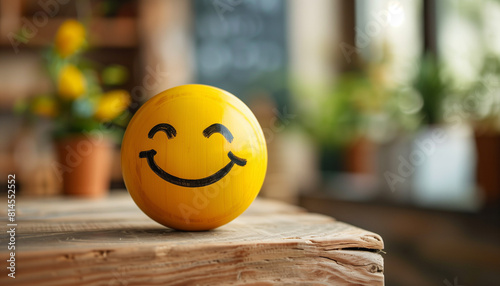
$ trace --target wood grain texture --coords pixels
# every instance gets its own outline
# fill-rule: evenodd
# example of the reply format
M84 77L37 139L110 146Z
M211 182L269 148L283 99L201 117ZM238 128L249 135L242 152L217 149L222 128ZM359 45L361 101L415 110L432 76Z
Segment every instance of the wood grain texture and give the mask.
M308 213L300 208L273 201L257 199L245 213L234 221L215 230L203 232L182 232L163 227L146 217L135 205L127 193L115 194L104 200L97 201L57 198L36 200L19 197L17 201L16 279L7 278L7 269L2 265L0 285L222 285L268 285L281 284L322 285L384 285L383 260L379 250L383 249L383 242L379 235L352 226L322 215ZM7 237L2 234L0 254L4 265L7 258ZM1 212L5 221L6 209L2 206ZM2 233L6 232L6 224L2 224Z

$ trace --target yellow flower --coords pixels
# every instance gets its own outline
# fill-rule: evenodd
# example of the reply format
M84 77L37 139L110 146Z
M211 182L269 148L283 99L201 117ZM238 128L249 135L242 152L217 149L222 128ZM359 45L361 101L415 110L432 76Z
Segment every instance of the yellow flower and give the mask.
M80 97L86 90L86 83L85 79L83 75L79 69L72 65L66 65L60 72L58 82L58 91L60 96L65 99L76 99Z
M32 109L33 113L37 114L37 115L50 118L54 118L58 113L57 104L54 98L50 96L39 96L34 99L32 105Z
M130 103L130 97L127 91L123 90L115 90L106 93L99 99L96 110L95 115L94 113L95 118L101 121L108 121L114 119L126 109Z
M71 19L65 21L59 28L56 34L55 39L55 48L62 58L65 58L75 53L83 44L85 40L85 34L86 34L84 26L79 22L75 20Z

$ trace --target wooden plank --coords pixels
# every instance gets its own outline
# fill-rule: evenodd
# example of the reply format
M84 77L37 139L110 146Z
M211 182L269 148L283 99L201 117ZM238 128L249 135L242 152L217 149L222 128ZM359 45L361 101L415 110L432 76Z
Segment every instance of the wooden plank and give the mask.
M181 232L164 227L147 218L135 205L128 194L120 193L98 201L62 198L39 199L18 198L17 208L16 259L16 280L8 278L6 266L1 269L0 284L31 285L222 285L284 284L293 283L312 285L383 285L383 259L379 252L383 247L382 239L378 235L335 220L326 216L308 213L300 208L268 200L257 199L245 213L234 221L215 230L203 232ZM3 235L0 243L2 260L7 257L7 237ZM5 222L6 206L1 206L1 211ZM7 230L5 224L0 227L3 234Z

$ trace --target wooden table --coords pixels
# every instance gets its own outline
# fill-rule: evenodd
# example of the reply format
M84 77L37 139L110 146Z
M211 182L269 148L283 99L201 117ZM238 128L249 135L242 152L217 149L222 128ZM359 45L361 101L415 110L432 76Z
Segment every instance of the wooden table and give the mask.
M320 285L384 285L382 249L384 243L379 235L335 220L327 216L309 213L300 208L269 200L257 199L245 213L232 222L215 230L203 232L180 232L162 226L151 220L140 211L126 192L112 194L106 199L97 201L65 198L36 199L17 197L16 260L16 279L7 276L6 261L9 257L6 218L6 205L1 207L2 221L0 285L227 285L261 285L284 284Z

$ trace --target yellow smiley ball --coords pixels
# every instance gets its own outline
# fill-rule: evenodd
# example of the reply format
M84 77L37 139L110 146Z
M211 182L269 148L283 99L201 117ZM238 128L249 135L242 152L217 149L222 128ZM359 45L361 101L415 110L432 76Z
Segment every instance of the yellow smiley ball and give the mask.
M181 230L209 230L228 223L245 211L259 193L264 180L267 164L267 150L262 130L254 115L246 105L232 94L214 87L203 85L183 85L165 91L148 100L138 111L131 120L124 135L121 152L123 178L130 195L142 211L155 221L168 227Z

